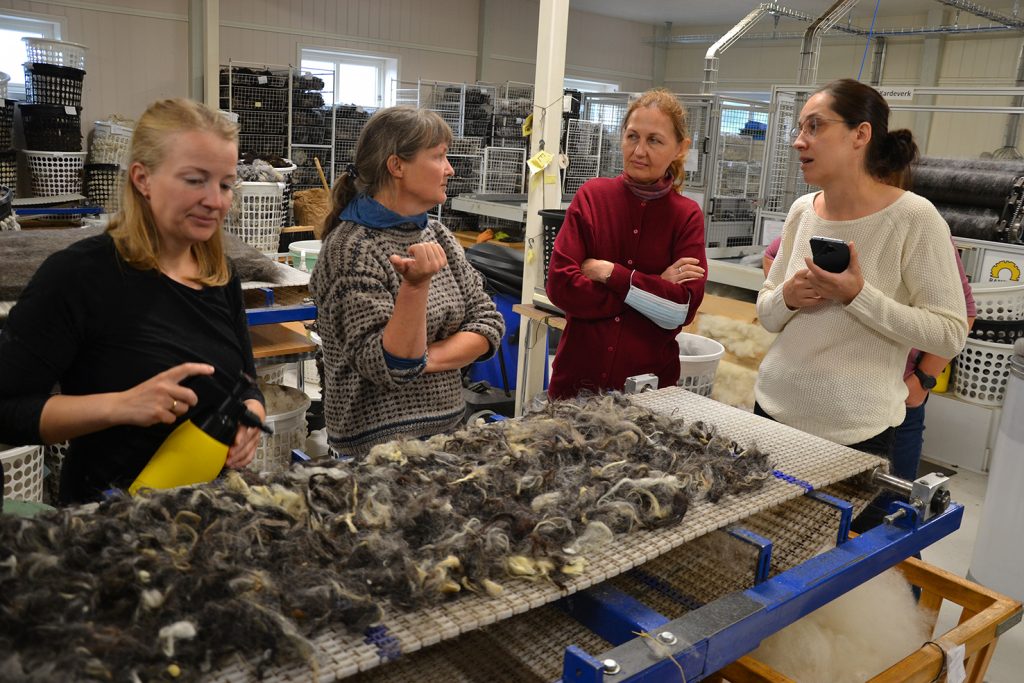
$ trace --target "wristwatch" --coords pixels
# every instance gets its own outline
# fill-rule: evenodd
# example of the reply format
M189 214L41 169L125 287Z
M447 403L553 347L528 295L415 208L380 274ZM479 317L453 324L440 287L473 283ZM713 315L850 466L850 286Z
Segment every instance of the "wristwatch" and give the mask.
M937 381L935 376L929 375L918 367L913 370L915 375L919 380L921 385L924 389L929 390L933 389L936 385Z

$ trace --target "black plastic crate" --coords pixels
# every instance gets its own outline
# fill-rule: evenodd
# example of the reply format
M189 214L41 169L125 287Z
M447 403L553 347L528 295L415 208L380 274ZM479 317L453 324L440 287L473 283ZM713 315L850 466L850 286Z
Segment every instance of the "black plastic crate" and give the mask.
M8 99L4 99L0 101L0 133L0 149L7 149L12 147L13 120L15 107L15 100Z
M542 221L544 245L544 281L546 284L548 271L556 237L563 223L566 211L561 209L547 209L539 211Z
M120 194L125 177L123 172L118 164L85 164L83 171L83 192L90 203L94 205L103 207L109 212L116 211L120 204Z
M27 150L78 152L82 150L80 108L51 104L34 104L18 103Z
M24 67L25 77L25 89L27 101L36 104L52 104L81 107L83 81L86 72L76 68L40 63L26 63Z
M14 149L0 150L0 185L11 189L12 197L16 194L17 166L16 152Z
M1024 338L1024 320L989 320L977 318L968 335L972 338L989 342L1004 344L1014 344L1017 339Z

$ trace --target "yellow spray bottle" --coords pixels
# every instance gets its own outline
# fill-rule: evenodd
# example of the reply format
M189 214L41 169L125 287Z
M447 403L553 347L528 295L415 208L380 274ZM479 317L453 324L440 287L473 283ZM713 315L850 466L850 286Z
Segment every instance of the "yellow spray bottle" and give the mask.
M257 427L269 434L273 433L272 429L262 423L258 416L247 408L241 398L242 394L256 383L244 373L230 394L215 411L209 413L195 421L191 418L181 423L164 441L128 489L129 494L134 495L142 488L163 489L212 481L220 472L224 466L229 448L235 437L239 424Z

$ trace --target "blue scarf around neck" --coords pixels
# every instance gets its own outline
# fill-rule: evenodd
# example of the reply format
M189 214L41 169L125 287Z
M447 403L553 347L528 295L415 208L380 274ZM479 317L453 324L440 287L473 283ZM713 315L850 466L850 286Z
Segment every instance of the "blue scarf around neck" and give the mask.
M354 222L369 228L379 229L400 227L412 224L421 229L426 228L428 217L426 212L417 215L403 216L389 209L373 198L364 194L359 194L345 206L340 215L341 220Z

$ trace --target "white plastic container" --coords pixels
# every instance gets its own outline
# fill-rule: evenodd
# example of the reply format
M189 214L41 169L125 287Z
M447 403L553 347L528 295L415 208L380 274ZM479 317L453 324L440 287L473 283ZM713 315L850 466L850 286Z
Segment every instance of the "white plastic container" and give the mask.
M0 444L0 461L3 465L3 496L5 500L18 500L36 502L42 502L43 476L43 447L35 445L16 447L11 448Z
M305 272L312 272L319 255L322 244L322 240L305 240L293 242L289 246L289 252L291 265L298 270Z
M1015 354L1011 361L1011 376L1008 382L997 436L993 450L987 488L970 567L967 577L1014 599L1024 601L1024 545L1019 541L1024 524L1024 422L1021 418L1024 413L1024 357Z
M724 346L717 341L703 336L682 332L676 338L680 352L680 376L676 385L703 396L710 396L712 387L720 360L724 352Z
M265 389L286 393L289 405L294 407L278 414L269 414L264 422L274 430L274 435L263 435L253 460L249 468L257 471L274 473L287 470L291 463L291 450L304 448L307 435L306 413L311 403L310 398L296 388L284 386L272 385Z

